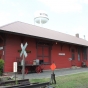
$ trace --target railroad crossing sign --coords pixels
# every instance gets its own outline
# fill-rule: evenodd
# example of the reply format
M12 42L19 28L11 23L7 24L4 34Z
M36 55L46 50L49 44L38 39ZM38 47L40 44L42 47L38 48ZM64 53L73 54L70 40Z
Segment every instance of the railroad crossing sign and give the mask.
M23 60L22 73L22 78L24 79L25 66L25 59L27 56L27 54L25 50L28 44L27 45L27 41L23 47L23 44L21 44L22 52L21 50L20 57L21 57L23 53L23 59L21 60ZM24 59L24 57L25 57L25 58Z
M53 62L51 66L50 67L53 73L51 74L51 78L50 83L52 83L56 84L55 76L54 71L56 68L56 66L54 62Z
M22 56L22 53L25 57L26 59L27 55L27 54L25 50L28 44L27 45L27 41L23 47L23 44L21 43L22 52L21 50L20 57Z

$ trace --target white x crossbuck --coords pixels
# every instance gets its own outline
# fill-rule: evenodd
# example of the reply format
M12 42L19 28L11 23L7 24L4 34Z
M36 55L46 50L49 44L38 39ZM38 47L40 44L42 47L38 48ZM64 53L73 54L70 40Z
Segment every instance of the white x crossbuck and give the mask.
M25 50L28 44L27 45L27 41L23 47L23 44L21 42L21 46L22 52L21 50L20 57L22 56L22 53L25 57L26 59L27 55L26 50Z

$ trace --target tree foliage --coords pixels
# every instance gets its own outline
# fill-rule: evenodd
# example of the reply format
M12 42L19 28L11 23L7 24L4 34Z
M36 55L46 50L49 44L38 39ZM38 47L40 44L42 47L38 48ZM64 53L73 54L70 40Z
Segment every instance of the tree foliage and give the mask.
M0 75L4 74L3 73L4 61L3 59L0 59Z

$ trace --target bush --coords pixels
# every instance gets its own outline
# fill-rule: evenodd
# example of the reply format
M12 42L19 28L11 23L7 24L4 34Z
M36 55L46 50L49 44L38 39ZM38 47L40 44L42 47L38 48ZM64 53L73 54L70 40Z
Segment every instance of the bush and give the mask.
M3 72L4 60L2 59L0 59L0 76L2 76Z

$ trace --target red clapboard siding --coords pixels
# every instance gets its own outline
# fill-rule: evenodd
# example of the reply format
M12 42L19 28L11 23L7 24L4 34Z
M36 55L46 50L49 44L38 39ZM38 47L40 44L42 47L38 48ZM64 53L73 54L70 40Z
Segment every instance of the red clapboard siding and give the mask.
M16 35L11 35L9 34L6 41L5 56L5 62L4 71L7 72L12 72L13 70L13 62L16 61L16 57L20 57L20 53L17 51L21 49L20 44L21 46L21 43L20 36ZM54 44L52 45L51 54L51 63L53 63L53 60L55 62L56 66L57 69L64 68L70 68L72 65L72 61L69 60L70 57L71 59L72 54L68 44L64 43L62 47L60 44L60 41L58 44ZM44 52L43 51L42 53L42 47L40 45L40 48L39 46L37 50L36 45L36 39L28 37L25 37L24 40L24 45L27 41L28 45L26 49L26 50L30 50L31 52L32 53L28 53L28 55L26 59L24 60L26 60L28 64L32 64L34 59L36 59L37 56L37 52L39 56L37 59L42 59L41 56L42 54L43 52L45 57L44 58L44 62L48 62L49 60L48 56L49 54L49 50L48 48L50 47L44 47L43 50L44 48ZM76 48L75 47L76 47L74 44L75 55L75 62L74 60L75 65L80 67L81 65L82 59L83 59L82 54L82 50L81 53L81 59L79 62L78 59L78 53ZM50 65L44 65L43 68L44 66L44 70L49 69L50 69ZM65 55L59 55L59 53L65 53ZM37 51L38 49L38 52Z
M4 71L7 72L12 72L13 70L13 62L16 61L16 57L20 57L20 53L17 51L21 49L20 44L21 46L21 41L19 36L13 35L9 35L7 38L6 42L5 55L5 62ZM26 59L27 62L31 63L31 61L34 61L32 60L36 58L36 46L34 42L35 42L34 39L26 38L25 41L26 43L27 41L28 45L26 49L31 51L31 53L29 53L27 58Z

